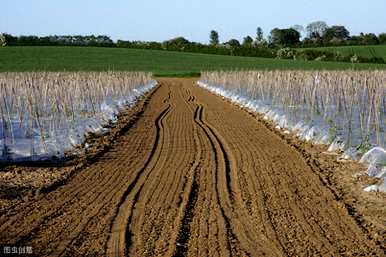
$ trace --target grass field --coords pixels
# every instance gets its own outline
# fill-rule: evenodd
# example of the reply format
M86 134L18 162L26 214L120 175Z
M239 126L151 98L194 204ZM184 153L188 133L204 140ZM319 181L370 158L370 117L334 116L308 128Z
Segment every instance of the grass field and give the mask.
M330 51L335 52L339 51L341 53L346 55L351 54L355 54L359 56L371 58L372 57L382 57L386 62L386 45L374 45L370 46L347 46L333 47L329 47L313 48L311 49L317 50Z
M366 64L356 64L332 62L313 62L269 59L265 58L243 57L212 55L188 53L133 49L113 48L73 47L6 47L0 49L0 72L11 71L76 71L80 70L89 71L116 70L149 71L160 76L181 76L198 75L200 71L209 70L252 69L364 69L385 69L386 65Z

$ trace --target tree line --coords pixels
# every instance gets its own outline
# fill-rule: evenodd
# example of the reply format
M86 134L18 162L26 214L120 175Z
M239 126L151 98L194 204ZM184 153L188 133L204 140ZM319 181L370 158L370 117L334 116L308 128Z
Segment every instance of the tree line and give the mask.
M382 33L377 36L373 33L361 33L358 35L351 36L349 30L344 26L338 25L328 26L324 21L317 21L309 24L304 28L300 25L295 25L287 29L280 29L276 28L272 30L268 38L269 43L275 45L302 47L314 47L337 46L369 45L386 44L386 33ZM301 41L301 32L305 32L306 36Z
M350 32L343 26L335 25L330 27L324 22L319 21L308 24L305 29L299 25L295 25L290 28L281 29L277 28L272 29L266 39L264 33L261 27L257 27L255 38L253 38L249 35L245 36L241 42L235 38L224 42L220 42L220 34L215 30L210 31L209 38L209 44L204 44L190 41L183 37L178 37L162 42L125 41L121 40L117 40L117 47L164 50L226 55L244 56L286 59L326 61L333 61L357 63L376 63L381 64L386 63L384 59L376 56L368 57L358 56L354 54L343 54L339 52L331 52L318 49L303 49L306 48L314 48L326 46L369 45L386 44L386 32L377 36L371 33L367 34L362 33L357 36L350 36ZM301 33L306 31L306 35L302 40Z
M0 46L20 46L24 45L59 46L89 46L129 48L146 49L189 52L210 54L275 58L334 61L355 62L384 63L386 61L381 58L374 56L370 58L359 57L354 54L345 55L323 51L315 49L301 49L329 46L364 45L369 45L386 44L386 33L381 33L378 36L372 33L363 33L351 36L349 30L344 26L338 25L328 26L324 21L315 21L304 27L300 25L295 25L289 28L273 28L265 39L262 27L257 28L254 38L249 35L245 36L241 42L235 38L224 42L220 42L220 36L218 32L214 30L210 31L209 38L209 44L205 44L197 42L192 42L183 37L174 38L163 42L150 41L134 41L118 40L115 42L107 36L73 36L69 35L65 36L48 36L44 37L30 36L21 36L17 37L9 34L0 34ZM304 38L301 34L305 34Z
M5 34L0 34L0 45L3 46L86 46L109 47L113 47L116 45L110 37L103 35L97 35L99 36L91 35L86 36L76 35L67 35L59 36L57 35L40 37L36 36L14 36L10 34Z
M370 45L386 44L386 33L382 33L377 36L373 33L361 33L357 35L350 36L350 31L344 26L338 25L328 26L324 21L317 21L309 24L304 28L302 25L295 25L289 28L272 28L266 40L263 36L263 30L259 27L257 28L255 41L251 36L247 35L241 43L236 39L232 39L223 43L224 45L243 46L265 46L271 48L294 47L315 47L338 46ZM210 44L219 45L219 34L214 30L210 32ZM302 40L302 33L305 33L305 36Z

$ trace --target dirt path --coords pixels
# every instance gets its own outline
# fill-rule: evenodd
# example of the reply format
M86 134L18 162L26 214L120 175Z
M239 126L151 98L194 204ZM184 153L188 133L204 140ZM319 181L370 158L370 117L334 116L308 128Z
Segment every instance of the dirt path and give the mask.
M54 191L22 204L0 218L0 244L32 245L35 254L54 256L275 256L377 256L383 256L382 251L367 238L349 215L343 204L339 203L297 152L252 117L234 106L194 85L194 79L163 79L158 89L151 97L142 115L131 129L121 136L111 149L100 158L80 171L68 182Z

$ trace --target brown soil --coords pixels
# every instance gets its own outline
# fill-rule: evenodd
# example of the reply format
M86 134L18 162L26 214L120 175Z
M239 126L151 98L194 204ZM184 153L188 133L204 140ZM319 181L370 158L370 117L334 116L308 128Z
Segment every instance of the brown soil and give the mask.
M272 131L263 123L238 108L194 85L194 79L162 79L161 85L135 115L135 122L122 132L106 150L74 168L72 174L64 182L31 197L25 197L8 206L3 205L0 220L0 244L32 246L35 254L41 256L264 256L385 256L381 244L364 229L346 202L323 176L322 163L318 163L300 147L295 144L288 144L289 140Z

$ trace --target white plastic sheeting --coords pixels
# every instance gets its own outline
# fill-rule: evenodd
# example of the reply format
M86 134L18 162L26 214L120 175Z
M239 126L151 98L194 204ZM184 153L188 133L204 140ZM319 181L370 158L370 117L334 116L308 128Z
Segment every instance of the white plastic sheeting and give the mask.
M277 125L276 129L284 129L294 132L302 139L308 141L312 141L318 144L325 144L329 145L328 151L335 151L339 150L344 152L340 158L345 159L361 160L362 163L368 164L368 175L384 179L383 185L374 185L366 188L365 191L382 191L386 192L386 152L382 147L373 145L374 148L364 154L359 150L360 139L358 134L352 133L348 139L345 133L339 134L339 127L333 129L338 129L338 131L334 131L334 137L331 137L331 128L325 120L323 116L314 116L313 119L306 121L305 117L302 113L312 111L306 109L302 106L290 106L290 110L283 111L283 107L272 104L270 101L254 98L245 94L237 85L234 90L225 89L222 85L212 84L207 81L197 81L198 85L218 95L222 96L235 103L247 108L252 111L257 112L263 115L264 119L273 121ZM341 124L343 130L345 125L339 120L339 116L336 116L335 124ZM347 147L345 142L351 141L351 146ZM380 124L382 127L386 124Z
M119 86L119 83L130 82L130 75L126 76L123 72L124 80L117 75L113 75L119 77L113 82L117 84L115 88L103 87L105 81L99 80L103 93L86 103L89 105L71 112L71 115L67 115L68 110L63 106L59 106L55 109L50 106L46 108L39 106L43 110L50 112L54 109L63 110L61 115L57 118L47 113L47 117L23 117L22 113L13 113L9 114L8 118L4 117L7 110L5 101L9 101L8 105L12 105L13 98L11 97L1 99L3 117L0 116L0 162L9 162L50 160L62 158L65 152L70 150L75 146L82 143L88 133L102 133L106 131L105 126L111 122L116 122L119 111L126 107L134 104L139 97L153 88L158 83L153 80L149 80L147 75L140 79L133 81L142 81L141 84L124 87ZM83 90L94 90L91 88L86 88ZM112 91L118 91L118 93Z
M367 175L378 178L382 178L384 179L382 184L380 185L374 185L370 186L365 189L367 191L382 191L386 192L386 153L385 149L379 147L375 147L362 156L360 160L360 162L368 165Z

